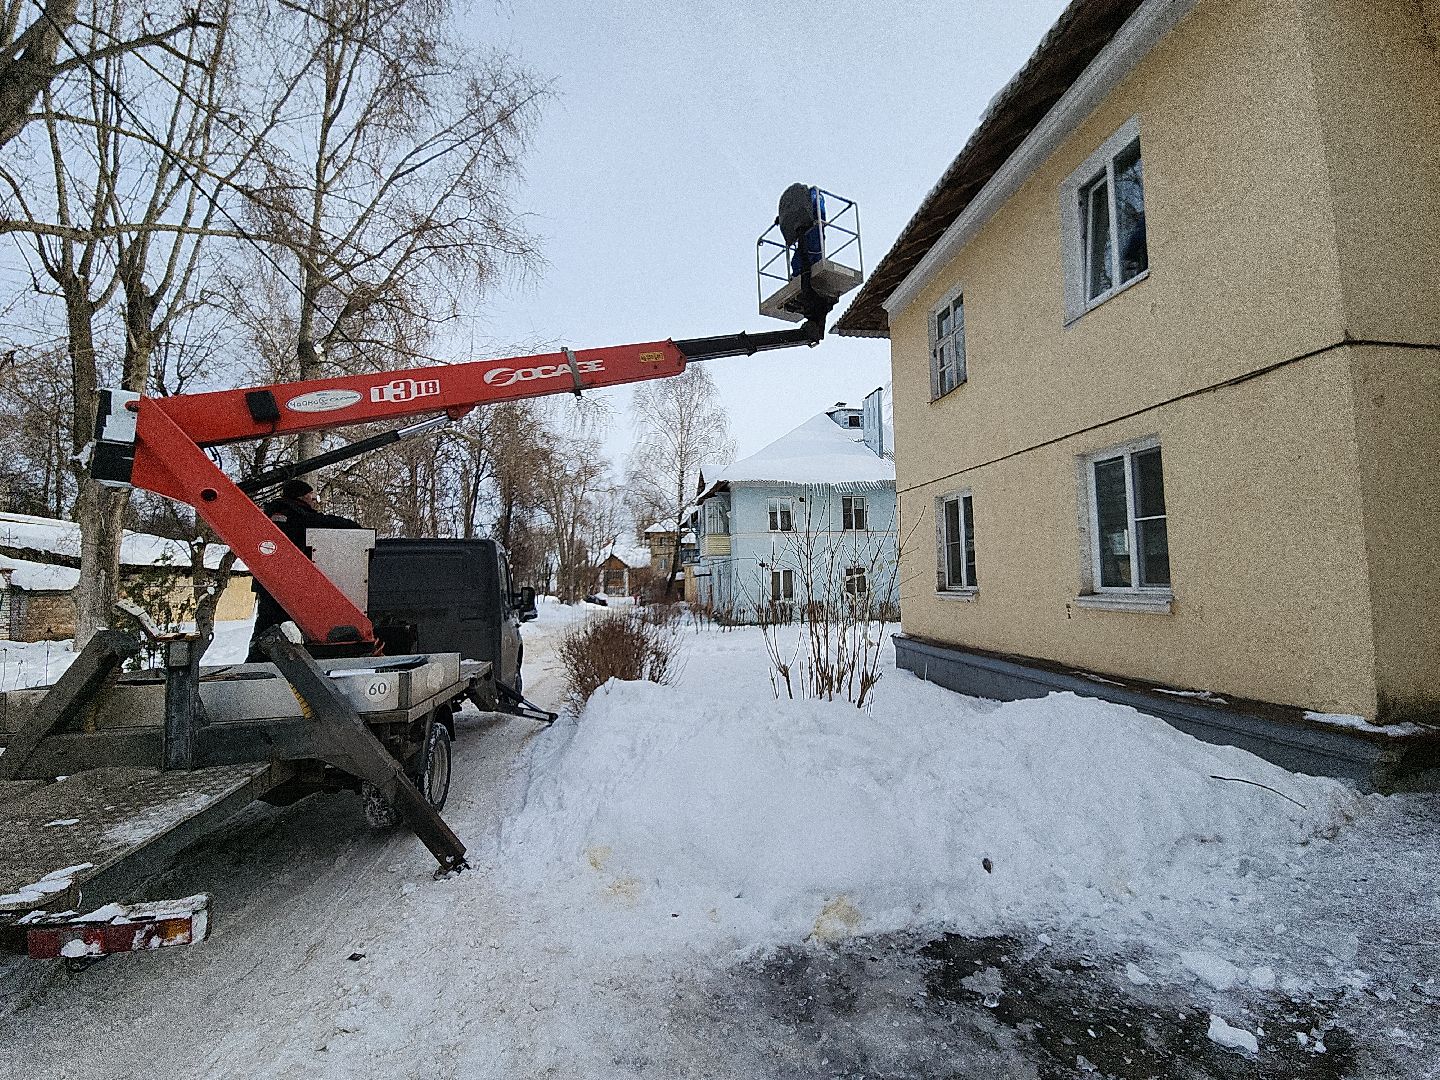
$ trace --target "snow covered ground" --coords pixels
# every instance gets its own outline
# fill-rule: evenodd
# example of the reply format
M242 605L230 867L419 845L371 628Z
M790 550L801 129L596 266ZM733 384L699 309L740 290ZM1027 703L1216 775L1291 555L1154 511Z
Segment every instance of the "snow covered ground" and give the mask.
M1013 1076L1437 1076L1440 1017L1440 818L1434 798L1359 796L1334 781L1292 775L1238 750L1207 746L1133 711L1067 695L1005 705L962 698L890 669L867 712L843 704L773 701L757 630L686 630L680 685L611 684L584 711L545 730L515 719L462 713L448 821L469 845L473 872L435 883L429 858L411 836L367 832L351 796L312 799L282 810L257 807L149 890L157 896L212 891L215 930L203 946L111 961L76 975L26 962L0 966L0 1076L350 1077ZM601 609L546 604L526 630L526 693L545 705L561 699L553 648L568 627ZM244 625L227 631L243 652Z

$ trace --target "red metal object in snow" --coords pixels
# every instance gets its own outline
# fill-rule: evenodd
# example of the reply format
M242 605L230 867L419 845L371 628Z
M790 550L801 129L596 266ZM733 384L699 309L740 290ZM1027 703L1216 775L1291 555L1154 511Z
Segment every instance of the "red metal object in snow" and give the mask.
M117 953L136 952L197 943L204 940L208 933L208 896L200 895L177 901L165 901L124 906L116 905L89 915L67 919L51 919L26 931L26 950L30 958L80 960L97 958Z

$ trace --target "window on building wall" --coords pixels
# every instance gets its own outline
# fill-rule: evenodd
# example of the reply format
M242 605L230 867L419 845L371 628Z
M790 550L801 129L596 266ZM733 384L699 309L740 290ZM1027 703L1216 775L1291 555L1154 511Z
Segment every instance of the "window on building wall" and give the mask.
M848 595L854 597L861 597L869 594L866 568L861 566L845 568L844 592Z
M1135 140L1107 163L1104 171L1080 191L1080 198L1087 302L1097 301L1118 287L1127 284L1148 269L1143 188L1143 169L1139 141Z
M771 571L770 599L774 602L790 601L794 599L794 582L793 569L775 569Z
M1149 269L1142 153L1137 119L1130 120L1099 148L1062 186L1062 212L1067 318L1075 318L1140 279Z
M729 520L728 507L716 498L705 502L705 530L708 535L727 535L729 531Z
M866 497L861 496L842 496L842 530L847 531L863 532L868 530L867 507Z
M1088 466L1091 530L1091 552L1093 583L1096 591L1169 590L1171 582L1162 459L1160 446L1143 444L1095 456Z
M945 302L931 316L931 398L935 400L946 395L965 382L967 377L964 329L965 319L963 294L958 294Z
M978 583L974 531L973 501L970 493L957 493L937 500L939 516L940 565L937 584L941 591L965 591L977 589Z
M768 511L769 531L774 532L788 532L794 530L793 517L793 500L789 497L769 498L767 506Z

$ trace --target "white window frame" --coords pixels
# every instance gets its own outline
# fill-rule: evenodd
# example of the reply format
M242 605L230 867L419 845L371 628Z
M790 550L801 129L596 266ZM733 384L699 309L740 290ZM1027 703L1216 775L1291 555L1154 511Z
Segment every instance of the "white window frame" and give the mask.
M767 517L768 531L781 533L794 531L794 497L786 496L767 498ZM786 528L786 518L790 522Z
M869 532L868 504L866 496L854 495L845 495L841 497L842 507L842 532Z
M1088 570L1084 583L1085 589L1080 598L1082 604L1089 598L1094 606L1104 604L1107 598L1117 601L1136 600L1168 610L1173 594L1173 569L1169 585L1144 585L1139 583L1140 571L1134 481L1134 456L1149 450L1160 449L1162 474L1164 470L1164 453L1161 438L1151 435L1088 454L1080 458L1083 471L1086 513L1085 528L1085 560ZM1127 541L1131 586L1107 586L1102 584L1099 522L1095 477L1095 465L1123 457L1126 488ZM1169 504L1168 497L1165 518L1168 526ZM1167 559L1169 552L1167 527Z
M794 572L792 568L772 567L770 573L770 591L769 602L773 604L778 603L788 603L794 601ZM777 591L781 594L776 596Z
M846 596L859 599L869 595L867 568L859 565L846 568L844 572L844 592Z
M964 552L967 541L974 546L973 523L968 537L965 523L964 500L969 499L971 503L971 517L974 518L974 502L972 489L967 488L945 493L935 499L936 528L938 561L937 572L937 593L944 595L957 595L972 596L978 592L978 545L974 579L965 580L971 576L966 571ZM961 580L958 584L950 579L948 539L946 528L946 505L952 502L960 503L958 518L961 533L959 541L961 546Z
M730 530L729 519L729 508L721 501L717 499L706 500L705 507L705 531L707 535L729 535Z
M964 288L957 285L947 293L943 300L932 308L928 316L929 359L931 381L931 401L936 401L953 392L968 381L968 361L965 344ZM952 309L950 331L942 338L938 332L938 321L942 313L954 308L958 303L960 307L960 317L957 324ZM940 361L943 351L948 344L950 348L951 362L949 366L955 380L951 386L945 388Z
M1146 269L1123 283L1118 280L1119 257L1118 215L1115 211L1114 160L1141 138L1138 117L1131 117L1074 171L1061 185L1060 195L1062 257L1067 325L1122 292L1147 279L1150 273L1148 262ZM1102 175L1109 184L1111 245L1113 263L1111 288L1093 298L1087 297L1087 246L1084 231L1086 217L1081 208L1081 198ZM1144 147L1141 143L1141 158L1143 171ZM1148 206L1147 202L1147 251L1148 247Z

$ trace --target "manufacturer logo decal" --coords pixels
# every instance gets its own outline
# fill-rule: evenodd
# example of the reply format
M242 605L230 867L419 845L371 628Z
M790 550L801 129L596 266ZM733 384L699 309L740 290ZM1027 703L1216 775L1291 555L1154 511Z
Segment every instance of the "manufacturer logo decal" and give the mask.
M658 351L641 352L637 358L640 363L653 364L663 363L665 360L665 353Z
M403 402L423 397L436 396L440 393L440 381L436 379L420 379L400 378L383 385L370 388L370 402Z
M334 411L350 407L362 400L362 395L357 391L345 389L323 389L300 395L287 401L285 406L291 411L303 413L316 413Z
M258 548L260 554L267 556L273 555L277 549L277 545L272 540L264 540L259 543Z
M484 377L485 384L500 387L507 387L520 382L552 379L571 376L569 364L555 364L516 369L505 367L496 368L487 372ZM604 370L603 360L578 361L576 367L581 374L599 372Z

